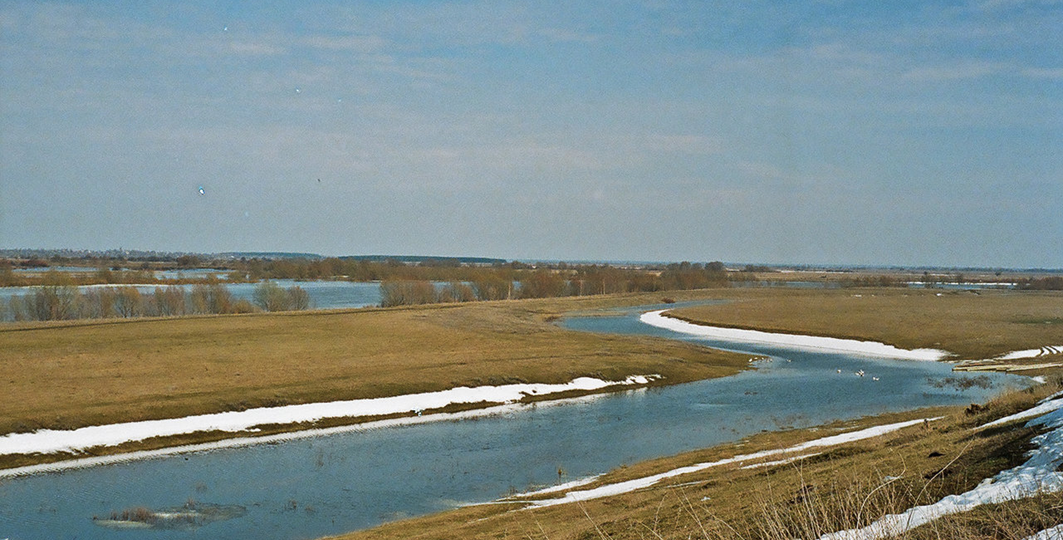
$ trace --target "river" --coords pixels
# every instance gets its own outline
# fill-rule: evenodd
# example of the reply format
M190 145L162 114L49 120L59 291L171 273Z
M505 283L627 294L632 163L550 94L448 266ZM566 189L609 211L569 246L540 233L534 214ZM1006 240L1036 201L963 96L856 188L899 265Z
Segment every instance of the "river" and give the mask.
M369 527L396 519L449 509L461 504L490 501L510 493L555 483L559 466L567 472L566 480L597 474L625 464L732 441L761 431L807 426L885 412L983 401L1009 387L1024 387L1029 379L998 374L984 375L990 386L962 391L942 383L948 377L972 378L976 375L952 374L949 364L875 359L697 340L708 345L772 356L752 370L726 378L523 407L515 411L479 418L364 431L264 445L196 453L62 472L0 479L0 537L13 540L50 539L144 539L145 531L100 527L92 518L135 507L158 509L179 507L189 500L246 509L242 516L194 528L150 531L150 538L290 540L314 538ZM691 338L639 323L638 314L657 306L647 306L604 317L568 318L562 324L575 330L658 335L679 340ZM863 369L867 377L853 375Z

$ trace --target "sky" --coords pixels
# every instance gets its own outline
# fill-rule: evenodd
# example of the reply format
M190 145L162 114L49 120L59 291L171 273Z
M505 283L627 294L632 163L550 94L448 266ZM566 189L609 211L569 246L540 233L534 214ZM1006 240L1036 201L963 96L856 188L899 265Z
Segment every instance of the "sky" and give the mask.
M0 248L132 249L193 252L292 251L330 255L395 254L478 256L528 260L724 261L793 264L911 265L1062 268L1063 255L1063 1L1053 0L890 1L571 1L154 2L0 2Z

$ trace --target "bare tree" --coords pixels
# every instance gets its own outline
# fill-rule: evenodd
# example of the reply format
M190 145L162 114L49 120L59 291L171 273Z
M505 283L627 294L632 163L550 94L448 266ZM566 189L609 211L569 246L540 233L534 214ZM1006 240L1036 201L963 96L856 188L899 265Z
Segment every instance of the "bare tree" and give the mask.
M152 302L155 313L160 316L175 316L184 315L186 311L185 306L185 293L182 287L172 285L164 288L160 287L155 288Z
M294 310L305 310L310 309L311 303L309 293L304 289L298 286L293 286L287 289L288 297L288 301L289 309Z
M438 296L440 302L468 302L476 300L476 293L470 285L460 282L450 282L439 291Z
M126 318L137 317L143 315L143 300L140 291L134 287L119 287L114 301L115 311L118 316Z
M435 303L439 301L439 297L434 286L431 282L422 280L386 280L380 284L381 296L381 305L385 307L403 305L414 305Z

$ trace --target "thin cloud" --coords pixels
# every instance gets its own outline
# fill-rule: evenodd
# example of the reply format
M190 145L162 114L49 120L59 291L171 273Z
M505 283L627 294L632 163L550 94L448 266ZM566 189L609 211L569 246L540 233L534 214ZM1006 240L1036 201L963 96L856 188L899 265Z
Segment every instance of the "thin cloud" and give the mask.
M1031 6L1038 7L1050 7L1063 5L1063 0L986 0L975 3L976 8L983 10L992 10L1009 9L1019 7L1027 7Z
M963 63L952 65L923 66L907 70L902 77L910 81L945 81L980 78L993 75L999 75L1008 71L1008 65L993 63Z
M1022 74L1028 77L1038 79L1046 79L1058 81L1063 80L1063 68L1028 68L1023 70L1022 69Z
M594 43L600 41L600 36L596 34L581 32L569 29L553 28L545 28L538 31L538 33L546 38L550 41L558 43Z
M242 55L259 55L268 56L284 54L287 50L286 48L273 45L267 43L245 42L233 42L228 45L231 52Z
M388 41L378 36L364 35L333 36L315 35L298 40L302 44L309 47L329 50L365 53L376 52L386 47Z
M710 155L722 153L724 146L722 138L699 135L671 135L653 134L645 138L643 144L645 149L657 153L681 153L697 155Z

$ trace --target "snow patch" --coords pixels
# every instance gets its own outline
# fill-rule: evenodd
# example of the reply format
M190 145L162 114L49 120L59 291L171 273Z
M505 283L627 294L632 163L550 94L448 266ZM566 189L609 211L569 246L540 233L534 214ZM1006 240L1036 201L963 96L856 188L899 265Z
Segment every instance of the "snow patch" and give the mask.
M1039 532L1024 539L1025 540L1058 540L1063 539L1063 524L1056 526Z
M1033 408L992 421L982 425L981 428L985 428L992 427L1004 424L1017 420L1036 417L1056 410L1063 406L1063 398L1051 399L1043 401Z
M1056 472L1063 462L1063 409L1059 400L1051 400L1031 409L1026 416L1015 415L989 424L1044 413L1042 417L1029 421L1026 426L1041 425L1051 430L1031 439L1037 448L1030 452L1028 460L1021 465L1001 472L983 481L976 488L961 494L948 496L935 503L911 508L902 513L887 515L864 528L841 531L822 536L820 540L867 540L895 536L944 516L969 511L983 504L993 504L1030 497L1042 493L1063 491L1063 473Z
M788 464L817 456L822 454L817 452L817 453L802 455L780 460L766 462L743 466L742 469L747 470Z
M606 485L587 490L569 492L559 498L536 501L529 501L530 507L536 508L596 499L630 492L651 486L665 479L701 471L709 468L765 458L766 457L804 451L813 448L827 447L879 436L906 427L922 423L934 419L919 419L869 428L853 432L820 438L783 449L767 450L679 468L654 475Z
M0 437L0 455L67 452L75 452L95 447L110 446L152 438L210 431L241 432L263 425L311 422L331 418L380 416L411 413L442 408L455 404L494 403L506 404L515 403L529 395L540 396L569 391L593 391L615 386L644 385L661 377L658 375L635 375L621 381L607 381L583 376L565 384L548 384L540 383L454 388L442 391L388 397L249 409L248 410L165 419L85 427L73 430L41 430L30 433L15 433Z
M586 485L594 482L602 476L602 474L592 476L579 479L549 487L529 492L519 493L507 497L506 499L531 497L556 492L565 491Z
M646 312L640 317L640 321L649 325L687 334L701 337L746 343L758 343L783 346L797 349L851 354L863 356L930 361L936 361L945 358L948 353L935 349L920 349L910 350L898 348L883 343L826 337L776 333L739 329L716 327L691 323L663 315L665 310Z
M1046 346L1036 349L1031 349L1011 352L999 357L1000 360L1010 360L1032 358L1057 354L1063 354L1063 345L1057 346Z
M325 428L321 428L254 437L239 437L212 442L170 447L160 449L69 460L0 470L0 478L24 476L41 473L58 472L182 454L283 442L355 432L366 432L375 430L445 421L454 421L507 415L530 407L543 408L590 402L605 398L602 393L533 403L515 403L451 413L439 413L421 416L410 416Z

